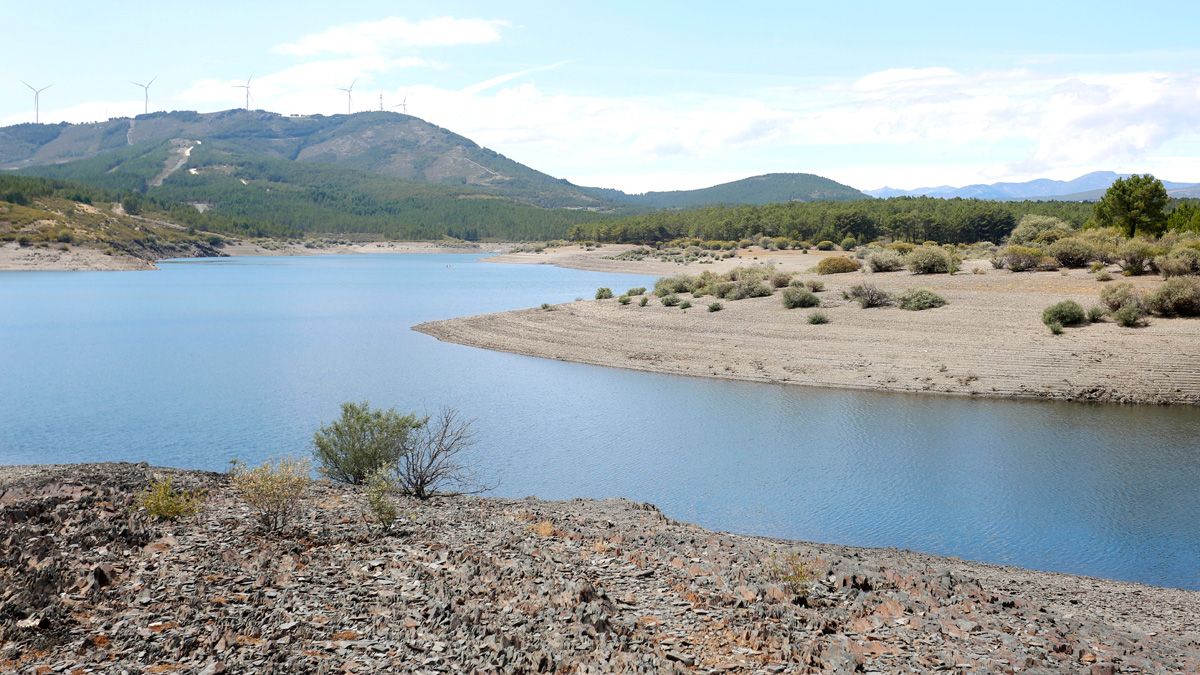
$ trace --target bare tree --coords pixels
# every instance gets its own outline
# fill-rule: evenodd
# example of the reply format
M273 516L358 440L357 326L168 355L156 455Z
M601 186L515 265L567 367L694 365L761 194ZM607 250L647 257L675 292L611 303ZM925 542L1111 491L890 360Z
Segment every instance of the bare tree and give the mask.
M461 463L461 455L474 444L474 435L471 428L472 421L464 419L456 409L444 408L435 417L428 419L413 438L409 449L395 465L395 480L398 488L401 492L423 500L427 499L448 487L464 488L474 491L474 472Z

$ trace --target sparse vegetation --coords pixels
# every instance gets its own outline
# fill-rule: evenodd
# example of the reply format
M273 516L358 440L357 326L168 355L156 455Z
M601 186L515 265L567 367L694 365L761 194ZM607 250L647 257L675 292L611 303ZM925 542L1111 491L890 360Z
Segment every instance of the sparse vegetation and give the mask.
M1094 323L1101 322L1108 313L1107 309L1101 306L1093 306L1088 309L1087 316L1089 322Z
M1039 249L1027 246L1017 245L1009 245L1002 250L997 258L999 262L998 268L1006 268L1013 272L1023 272L1037 268L1042 259L1042 254Z
M1070 268L1081 268L1097 258L1098 252L1085 240L1078 237L1066 237L1056 241L1048 246L1047 254L1055 259L1060 265Z
M176 490L173 486L173 480L170 476L155 481L144 491L138 497L138 505L153 517L162 520L176 520L196 514L203 503L206 496L204 490Z
M825 283L822 281L813 279L805 281L804 284L809 290L815 293L823 292L825 289Z
M807 596L809 587L813 580L814 574L808 564L795 552L782 555L774 553L769 557L766 566L766 578L773 583L782 583L793 595L801 597Z
M625 295L627 296L634 297L643 295L646 291L646 287L634 287L626 291Z
M310 466L307 461L288 458L283 458L276 461L269 460L254 468L247 468L235 460L231 472L231 483L240 496L254 512L261 526L268 532L276 532L284 528L301 507L303 497L311 483Z
M680 304L680 299L675 295L666 295L661 297L660 301L663 306L668 307L674 307Z
M1189 276L1181 276L1167 279L1146 298L1146 306L1149 311L1157 315L1166 317L1181 316L1189 317L1200 316L1200 278Z
M715 312L722 311L723 307L722 303L718 302L712 302L707 306L708 312Z
M1064 332L1064 328L1062 323L1057 321L1051 321L1045 325L1047 325L1051 333L1055 335L1060 335Z
M835 250L836 246L832 241L827 240L823 240L816 244L816 249L822 251L830 251Z
M1115 322L1120 326L1128 328L1134 328L1143 325L1144 321L1144 314L1138 306L1132 303L1123 306L1111 312L1111 316Z
M954 261L951 255L939 247L929 246L922 246L915 249L906 256L906 267L914 274L933 274L950 273L953 269Z
M904 268L904 260L902 255L896 251L891 249L882 249L873 251L866 256L866 266L872 272L877 273L897 271Z
M618 299L619 304L624 305L629 305L631 301L630 297L626 295L621 295Z
M946 300L941 296L928 289L920 288L915 288L904 291L899 297L899 307L904 310L919 311L941 307L946 304Z
M391 479L401 493L424 501L450 487L466 490L475 490L473 471L462 461L462 455L474 445L474 437L471 421L464 419L455 409L447 408L442 410L432 419L424 419L408 450L395 465Z
M820 305L820 299L813 293L805 288L797 286L789 286L782 291L782 300L783 306L788 309L816 307Z
M687 300L683 300L678 306L682 310L690 309L692 306L691 302Z
M606 287L601 287L596 290L595 296L595 300L610 299L614 297L613 293L611 289Z
M385 530L390 528L398 516L398 510L392 498L396 490L388 475L390 467L384 467L372 474L367 480L365 494L368 508L374 520Z
M1141 308L1145 305L1141 295L1131 283L1125 282L1107 286L1101 289L1099 295L1100 301L1112 312L1124 306L1131 305Z
M639 307L646 307L648 303L649 299L648 296L642 295L638 303Z
M829 322L828 316L824 313L819 311L811 313L807 316L807 321L809 324L816 325L825 324Z
M871 284L859 284L851 287L845 294L847 299L858 302L862 308L866 308L881 307L891 305L894 301L893 297L888 293Z

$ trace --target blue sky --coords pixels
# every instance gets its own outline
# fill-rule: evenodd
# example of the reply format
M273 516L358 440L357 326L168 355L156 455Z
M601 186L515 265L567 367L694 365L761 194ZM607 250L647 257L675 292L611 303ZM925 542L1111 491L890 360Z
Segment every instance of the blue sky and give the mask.
M1195 37L1200 3L1057 2L943 3L655 2L556 3L546 2L244 2L160 3L126 1L37 3L7 1L9 59L0 82L0 125L31 120L33 96L20 82L54 86L42 95L42 120L83 122L141 112L141 90L128 83L159 76L151 90L151 109L216 110L240 106L242 93L232 85L254 74L252 107L287 113L345 113L347 100L337 89L356 79L354 110L408 102L408 111L534 167L575 182L637 191L696 187L772 171L812 171L864 189L1072 176L1093 170L1148 171L1173 180L1200 180L1200 43Z

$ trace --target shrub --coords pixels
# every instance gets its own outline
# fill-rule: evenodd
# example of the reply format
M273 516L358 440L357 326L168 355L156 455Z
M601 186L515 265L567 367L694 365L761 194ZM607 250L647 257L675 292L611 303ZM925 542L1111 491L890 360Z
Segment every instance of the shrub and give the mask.
M1070 268L1082 268L1096 258L1097 254L1094 248L1083 239L1075 237L1066 237L1056 241L1047 248L1048 255L1054 258L1060 265Z
M683 300L679 305L680 310L685 310L691 308L692 304L687 300Z
M623 295L618 298L618 302L622 305L626 305L630 304L630 300L629 296Z
M790 273L782 272L777 272L770 275L769 282L773 288L784 288L790 283L792 275Z
M708 312L715 312L722 311L723 307L722 303L718 302L713 302L708 305Z
M822 251L830 251L836 248L835 244L831 241L827 240L824 240L817 243L816 248Z
M57 242L62 243L68 243L68 244L73 242L73 233L64 230L59 233L56 238Z
M817 280L809 280L805 282L805 286L811 291L815 293L823 292L825 289L825 285L823 281Z
M646 287L634 287L626 291L625 295L627 296L634 297L643 295L646 291Z
M858 243L856 239L851 236L847 236L841 241L840 248L844 251L851 251L856 247Z
M1141 296L1132 284L1127 282L1107 286L1101 289L1099 296L1101 301L1110 311L1114 311L1126 305L1133 304L1140 308L1144 305Z
M1111 313L1113 320L1119 325L1123 327L1132 328L1142 325L1143 321L1143 313L1137 305L1131 303L1121 307Z
M596 290L595 296L595 300L610 299L614 297L613 293L611 289L606 287L601 287Z
M804 596L808 595L809 586L816 576L808 564L804 562L798 553L789 553L781 557L773 552L768 560L766 571L766 577L770 582L783 584L793 595Z
M853 259L843 256L835 256L826 258L820 261L817 266L817 273L822 275L854 272L859 270L861 266L859 262Z
M395 464L407 451L412 432L423 424L415 415L402 415L394 409L372 410L368 402L358 403L342 403L340 419L318 429L313 438L314 454L324 473L332 480L358 485L363 484L373 473L386 466Z
M1075 232L1067 223L1056 217L1031 214L1027 214L1022 218L1009 237L1009 245L1024 245L1035 243L1046 244L1071 235Z
M138 496L138 503L150 516L163 520L175 520L193 515L197 513L206 496L203 490L193 490L183 491L174 489L171 476L153 482L147 489Z
M661 278L656 281L654 289L654 294L659 297L675 294L693 292L698 286L698 278L685 275Z
M1142 275L1146 270L1147 263L1151 262L1158 252L1157 248L1145 239L1133 238L1120 245L1116 252L1117 259L1123 271L1128 275Z
M905 255L916 248L915 244L908 242L894 242L889 244L887 248L893 250L902 255Z
M872 284L859 284L852 287L846 292L847 298L858 302L862 308L882 307L892 304L893 300L891 295Z
M395 466L392 481L400 492L422 500L428 499L448 487L478 491L475 487L473 473L461 461L462 454L475 444L471 421L463 419L455 409L445 408L432 421L426 418L409 451Z
M1200 316L1200 278L1189 277L1173 277L1165 281L1153 292L1146 298L1146 306L1152 313L1163 316Z
M1087 312L1087 318L1090 323L1096 323L1102 321L1105 316L1108 312L1106 308L1097 305L1089 308Z
M906 256L906 263L910 272L917 274L949 273L953 265L953 261L950 255L941 248L929 246L923 246L915 249Z
M1112 280L1113 278L1112 274L1105 269L1101 269L1095 276L1096 280L1102 282L1107 282Z
M1011 272L1021 272L1033 269L1039 265L1042 256L1040 250L1032 247L1016 245L1011 245L1004 248L999 255L1003 267L1007 267Z
M717 297L733 301L755 297L764 297L772 295L772 290L761 282L748 279L744 279L736 282L733 282L731 286L722 286L722 293L718 294Z
M663 306L668 307L672 307L676 306L680 303L680 299L675 295L666 295L661 297L660 301Z
M395 488L389 477L389 467L376 472L367 480L365 495L368 507L375 521L385 530L391 527L398 516L398 511L392 499Z
M638 306L643 307L647 306L648 302L648 297L643 295L639 301Z
M1052 334L1057 335L1061 335L1063 332L1063 324L1057 321L1050 321L1047 325Z
M544 310L545 311L553 311L553 307L548 303L542 303L540 307L540 309Z
M1048 307L1043 312L1042 317L1043 323L1049 326L1056 323L1062 326L1078 326L1087 322L1087 316L1082 306L1073 300L1064 300Z
M275 462L269 461L249 470L235 460L231 474L231 481L234 488L255 513L261 526L270 533L282 529L302 505L302 499L312 481L310 474L310 467L307 461L284 458Z
M904 267L904 262L901 254L893 250L881 250L870 253L866 258L867 268L872 272L890 272L899 270Z
M809 314L807 318L807 323L814 325L827 324L829 320L826 314L818 311Z
M787 309L816 307L820 305L820 299L810 291L805 288L794 286L789 286L782 291L782 298L783 306Z
M925 310L940 307L946 305L946 300L929 289L918 288L907 290L899 296L899 307L904 310L917 311Z
M1156 257L1153 264L1165 278L1176 276L1190 275L1200 273L1200 250L1181 245L1173 248L1168 255Z

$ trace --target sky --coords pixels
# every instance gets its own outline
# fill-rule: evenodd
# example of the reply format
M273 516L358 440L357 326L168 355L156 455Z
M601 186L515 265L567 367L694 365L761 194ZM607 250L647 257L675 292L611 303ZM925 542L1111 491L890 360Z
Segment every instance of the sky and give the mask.
M87 122L142 113L144 91L130 82L150 81L150 110L220 110L243 106L243 85L250 76L251 107L287 114L345 114L352 81L352 111L398 107L530 166L576 183L633 191L696 188L769 172L812 172L863 189L965 184L1038 178L1070 179L1090 171L1149 172L1168 180L1200 182L1200 2L819 2L476 2L438 1L140 2L132 0L35 2L2 0L8 55L0 71L0 126L33 121L33 93L23 85L52 86L41 94L41 122Z

